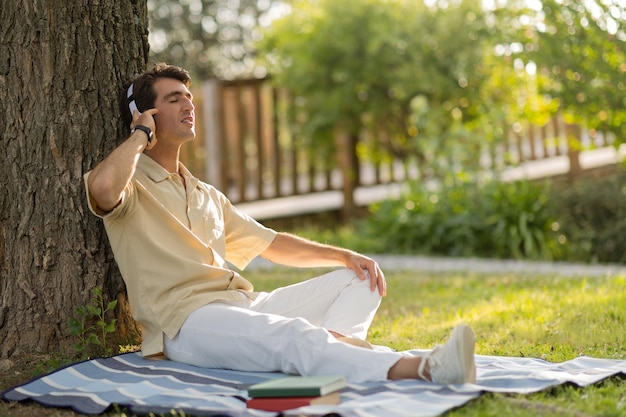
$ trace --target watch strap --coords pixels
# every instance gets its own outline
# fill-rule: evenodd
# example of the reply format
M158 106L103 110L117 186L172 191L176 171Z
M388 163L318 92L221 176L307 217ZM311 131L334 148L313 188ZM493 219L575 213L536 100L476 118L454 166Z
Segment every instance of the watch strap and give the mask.
M131 134L135 132L136 130L140 130L147 134L147 143L150 144L152 140L153 135L152 130L148 127L144 125L136 125L132 130Z

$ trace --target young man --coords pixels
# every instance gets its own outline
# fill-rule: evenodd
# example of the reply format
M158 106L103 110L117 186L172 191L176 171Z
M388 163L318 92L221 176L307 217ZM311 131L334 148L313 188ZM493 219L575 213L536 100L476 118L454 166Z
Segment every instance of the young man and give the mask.
M462 325L455 328L448 342L422 357L369 348L364 339L386 289L385 276L374 260L352 251L317 243L267 228L237 210L221 192L195 178L178 159L181 145L195 138L195 117L189 74L181 68L159 63L152 70L137 77L124 93L121 109L123 117L131 130L130 136L91 171L84 176L90 210L103 219L110 243L127 288L131 310L142 331L142 351L145 356L164 355L170 359L199 366L252 371L277 371L302 375L343 374L353 382L377 380L412 378L445 383L475 382L474 335L469 327ZM242 269L258 255L276 263L296 267L338 266L343 268L313 279L266 293L254 292L252 284L236 272L229 269L226 260Z

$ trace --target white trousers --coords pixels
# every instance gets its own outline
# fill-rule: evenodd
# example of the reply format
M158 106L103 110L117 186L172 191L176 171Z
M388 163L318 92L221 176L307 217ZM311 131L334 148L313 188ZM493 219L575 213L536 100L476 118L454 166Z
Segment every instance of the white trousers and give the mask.
M240 302L212 303L199 308L190 315L174 338L164 337L165 354L169 359L202 367L267 372L279 371L289 374L312 375L343 374L352 382L385 380L389 369L402 357L402 353L372 350L353 346L336 340L328 330L364 339L381 300L378 290L371 292L369 279L362 282L352 270L341 269L310 280L277 289L269 293L261 293L257 299L251 302L243 293Z

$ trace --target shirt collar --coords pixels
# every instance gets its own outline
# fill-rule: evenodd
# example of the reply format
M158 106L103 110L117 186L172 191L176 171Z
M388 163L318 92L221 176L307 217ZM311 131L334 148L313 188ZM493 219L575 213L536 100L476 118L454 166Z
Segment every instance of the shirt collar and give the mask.
M170 173L162 166L157 162L148 156L142 153L138 162L138 169L142 170L150 179L156 183L164 181L171 177L172 173ZM184 176L187 182L194 187L197 184L198 180L179 160L179 171L182 176Z

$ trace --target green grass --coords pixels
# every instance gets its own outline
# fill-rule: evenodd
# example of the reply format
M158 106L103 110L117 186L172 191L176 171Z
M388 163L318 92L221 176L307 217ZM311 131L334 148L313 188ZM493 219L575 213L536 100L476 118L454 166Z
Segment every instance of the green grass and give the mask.
M555 362L565 361L583 355L601 358L626 359L626 276L576 278L542 275L433 274L405 272L400 273L387 273L388 293L370 330L369 339L372 343L390 346L399 350L415 348L429 348L446 340L452 328L462 322L471 325L477 336L476 354L536 357ZM626 382L617 378L613 378L596 385L582 389L570 386L562 386L540 393L528 395L504 395L488 394L453 412L449 416L616 416L626 416ZM278 268L271 271L256 271L245 275L256 284L257 289L266 290L317 275L320 271L303 271Z

